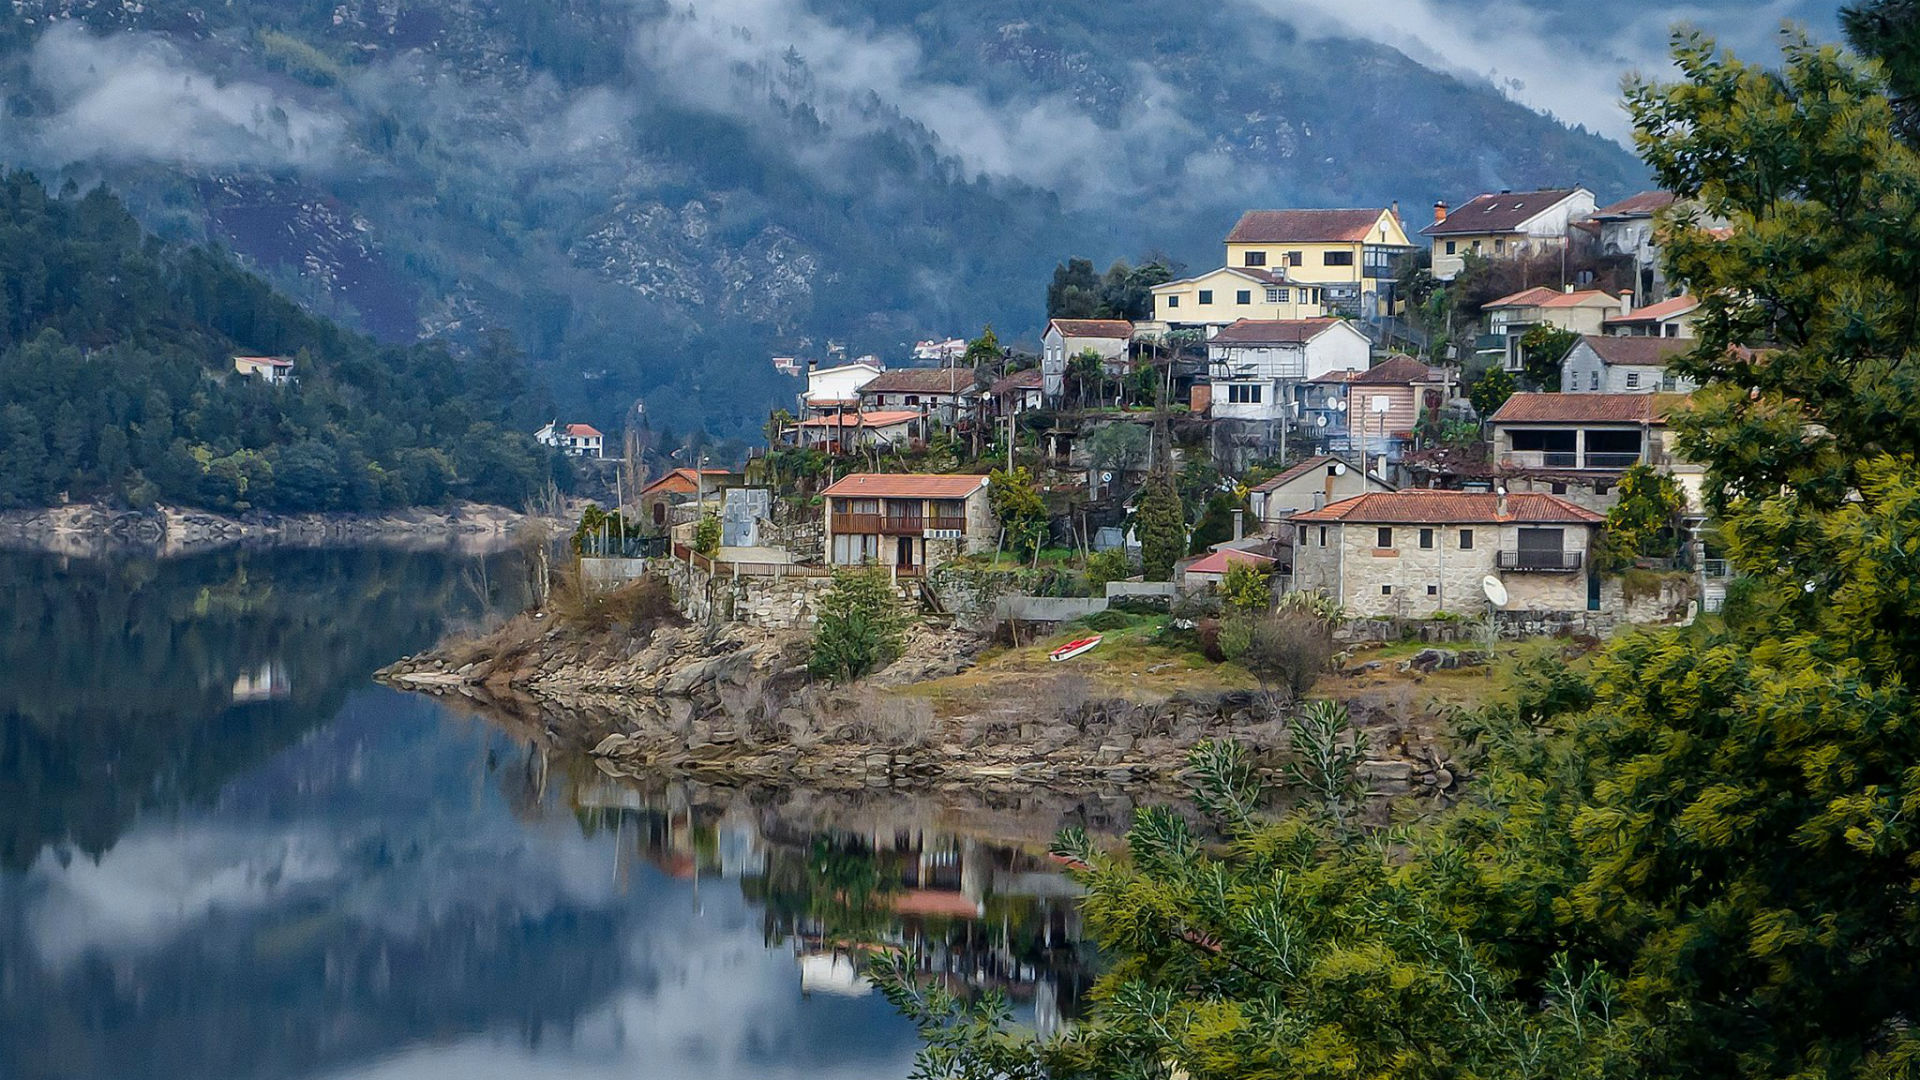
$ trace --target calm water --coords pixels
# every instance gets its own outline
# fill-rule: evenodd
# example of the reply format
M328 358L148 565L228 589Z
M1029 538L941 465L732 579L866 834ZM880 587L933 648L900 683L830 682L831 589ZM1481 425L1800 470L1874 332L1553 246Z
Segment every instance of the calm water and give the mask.
M1119 800L1044 805L950 805L928 798L699 789L672 780L616 783L486 719L372 685L371 670L519 598L515 560L371 551L228 552L168 561L72 560L0 552L0 1078L905 1077L917 1044L913 1032L858 975L856 941L913 944L952 986L1007 990L1027 1022L1046 1029L1069 1017L1090 975L1065 884L1041 853L1057 824L1118 825L1130 809Z

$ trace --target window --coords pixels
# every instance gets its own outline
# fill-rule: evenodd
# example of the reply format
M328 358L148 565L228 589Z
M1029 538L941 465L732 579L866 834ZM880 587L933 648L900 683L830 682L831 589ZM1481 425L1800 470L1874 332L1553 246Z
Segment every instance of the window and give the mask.
M1198 303L1201 305L1210 305L1213 301L1213 294L1212 290L1198 290Z
M1245 258L1244 265L1248 267L1264 267L1267 263L1266 251L1250 251L1245 253Z
M1661 381L1661 388L1663 392L1675 392L1677 389L1677 376L1672 373L1663 373Z
M1445 253L1449 255L1453 255L1457 254L1457 242L1453 240L1449 240L1445 242Z
M904 399L904 404L911 406L920 404L918 395L906 395Z
M1600 387L1600 375L1598 370L1590 371L1589 386L1589 391L1598 391Z
M1609 485L1605 483L1596 483L1594 489L1596 496L1606 496L1609 492Z
M1299 251L1291 251L1287 253L1287 265L1297 267L1303 265L1303 253Z
M1323 266L1352 266L1354 262L1354 255L1351 250L1345 251L1328 251L1323 254Z
M1459 534L1459 548L1462 550L1472 550L1474 546L1474 533L1472 529L1462 528Z
M1500 253L1504 251L1504 239L1500 238L1495 238L1493 243L1495 252Z
M1381 586L1381 595L1391 595L1392 591L1392 586L1390 584Z
M1423 549L1432 549L1435 545L1435 534L1433 528L1422 528L1419 532L1419 547Z
M1431 584L1427 586L1427 595L1430 596L1438 596L1439 589L1437 585Z
M1263 394L1263 386L1259 384L1228 384L1228 400L1230 404L1258 404L1262 402Z
M1636 372L1630 372L1626 374L1625 382L1626 388L1630 390L1638 388L1640 383L1640 373Z
M1676 324L1668 324L1662 328L1662 336L1670 338L1677 338L1679 335L1679 326Z
M1166 298L1166 303L1168 308L1178 308L1180 304L1180 297L1177 295L1171 295Z
M1251 290L1237 290L1235 303L1239 305L1247 305L1251 304Z
M1393 529L1389 527L1378 527L1377 532L1377 540L1376 547L1382 549L1391 549L1393 545Z
M1266 301L1271 304L1284 304L1290 302L1290 289L1281 287L1267 287L1266 292Z
M1319 527L1319 546L1326 547L1328 543L1328 528L1324 525Z
M1479 253L1481 249L1481 240L1473 240L1471 243L1470 250L1474 253Z
M1567 491L1567 485L1563 482L1557 482L1550 485L1550 493L1556 495L1564 495Z

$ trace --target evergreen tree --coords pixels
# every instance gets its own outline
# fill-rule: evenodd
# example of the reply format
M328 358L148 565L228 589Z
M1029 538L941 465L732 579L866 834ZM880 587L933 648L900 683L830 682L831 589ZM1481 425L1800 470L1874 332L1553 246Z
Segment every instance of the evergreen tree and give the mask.
M844 683L854 681L893 661L903 648L906 621L886 570L871 566L836 572L833 582L818 602L809 669L817 677Z
M1842 8L1840 14L1841 25L1850 43L1861 53L1881 62L1885 70L1896 117L1896 128L1901 137L1911 143L1920 132L1920 0L1869 0Z
M1170 581L1176 563L1186 552L1185 514L1178 490L1165 476L1156 475L1149 480L1140 497L1135 517L1135 530L1142 549L1143 576L1146 581Z
M1076 257L1056 266L1046 294L1047 318L1086 319L1102 317L1102 281L1090 260Z

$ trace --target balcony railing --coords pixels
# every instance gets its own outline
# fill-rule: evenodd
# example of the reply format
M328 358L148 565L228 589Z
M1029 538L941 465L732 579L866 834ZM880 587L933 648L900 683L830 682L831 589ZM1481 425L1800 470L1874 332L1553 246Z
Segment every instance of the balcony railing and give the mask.
M930 530L966 532L966 520L964 516L918 516L836 513L832 517L833 531L837 534L856 534L923 537Z
M1589 452L1583 456L1574 451L1514 450L1503 455L1506 465L1523 468L1550 468L1592 470L1622 470L1639 463L1642 459L1639 453L1613 453Z
M1585 468L1594 469L1626 469L1641 462L1641 453L1637 452L1587 452Z
M1576 552L1541 550L1513 550L1496 552L1496 566L1502 570L1552 572L1574 572L1582 568L1585 553Z

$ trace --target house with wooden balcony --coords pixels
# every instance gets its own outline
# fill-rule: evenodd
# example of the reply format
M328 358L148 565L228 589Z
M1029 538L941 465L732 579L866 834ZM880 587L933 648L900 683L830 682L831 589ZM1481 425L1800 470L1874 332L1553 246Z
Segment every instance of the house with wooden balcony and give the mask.
M872 447L883 449L908 449L925 443L930 422L927 414L916 410L891 410L867 412L847 410L809 418L794 424L790 430L795 444L832 453L848 453Z
M899 575L920 575L927 569L963 555L994 550L998 535L987 497L987 476L971 475L859 473L845 477L823 491L827 561L836 566L880 565Z
M1508 594L1507 611L1586 611L1598 601L1589 584L1589 558L1593 540L1605 516L1553 495L1416 489L1362 494L1292 516L1294 587L1333 596L1353 615L1422 618L1445 611L1463 614L1486 612L1489 604L1482 585L1486 576L1498 577Z
M1675 477L1693 505L1702 505L1700 495L1705 470L1675 453L1667 418L1689 400L1684 393L1517 393L1490 417L1493 471L1511 492L1544 491L1603 512L1618 501L1617 485L1622 471L1644 463Z

